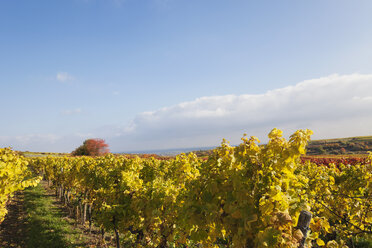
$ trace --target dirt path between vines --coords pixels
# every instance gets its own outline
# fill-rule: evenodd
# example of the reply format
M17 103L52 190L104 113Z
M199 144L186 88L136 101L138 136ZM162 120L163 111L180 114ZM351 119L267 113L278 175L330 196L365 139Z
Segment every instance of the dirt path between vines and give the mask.
M14 197L7 207L8 213L3 221L0 225L0 247L21 248L25 247L24 232L25 234L25 214L23 206L23 202L24 196L23 192L18 192Z

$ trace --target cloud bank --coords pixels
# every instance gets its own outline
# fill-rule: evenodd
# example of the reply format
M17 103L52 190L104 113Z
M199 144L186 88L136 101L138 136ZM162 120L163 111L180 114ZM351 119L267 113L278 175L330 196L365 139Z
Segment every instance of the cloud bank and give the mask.
M372 74L368 75L355 74L347 75L335 75L304 81L288 87L272 90L262 94L252 95L248 94L200 97L192 101L182 103L152 111L140 113L129 123L118 126L111 125L107 119L107 126L98 128L94 130L82 130L82 133L89 133L89 137L104 138L110 146L111 150L115 152L156 149L211 146L218 145L224 137L233 144L237 144L244 133L258 137L264 142L269 131L274 127L282 129L287 136L298 129L310 128L314 131L313 139L372 135ZM60 136L53 134L40 134L36 135L17 137L0 137L0 146L12 146L21 150L70 152L84 140L81 134L72 134L68 136Z
M372 135L372 75L364 75L356 74L340 76L336 74L326 77L304 81L295 85L269 91L264 94L254 95L248 94L202 97L189 102L185 102L153 111L141 113L123 129L121 134L114 138L109 138L115 150L176 148L181 147L209 146L219 144L222 138L226 138L233 143L238 143L243 133L250 135L258 136L264 140L268 132L275 127L283 129L287 135L300 128L309 128L314 130L314 138L342 137L358 135Z

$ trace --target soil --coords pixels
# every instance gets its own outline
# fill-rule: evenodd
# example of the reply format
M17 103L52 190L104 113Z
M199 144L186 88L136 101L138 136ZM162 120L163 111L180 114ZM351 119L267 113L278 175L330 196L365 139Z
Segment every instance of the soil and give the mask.
M23 192L17 192L13 198L7 206L8 212L4 220L0 225L0 247L19 248L25 247L25 239L24 235L26 226L25 223L26 218L25 217L25 213L23 207Z

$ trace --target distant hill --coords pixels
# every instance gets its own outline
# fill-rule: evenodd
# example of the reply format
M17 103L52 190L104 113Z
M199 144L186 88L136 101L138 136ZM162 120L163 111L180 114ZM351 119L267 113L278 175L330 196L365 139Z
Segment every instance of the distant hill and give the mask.
M354 154L365 154L369 151L372 151L372 136L362 136L358 137L340 138L334 139L330 139L314 140L310 141L307 147L307 155L331 155ZM195 148L184 148L161 150L150 150L142 151L126 152L126 154L155 154L161 156L174 156L181 153L187 153L192 152L200 157L206 157L210 155L212 151L215 147L199 147Z
M358 137L341 138L335 139L328 139L316 140L310 141L307 147L307 155L313 155L336 154L365 154L369 151L372 151L372 136L362 136Z
M307 147L307 155L330 155L365 154L369 151L372 151L372 136L362 136L360 137L352 137L346 138L328 139L316 140L310 141ZM205 157L211 154L211 150L198 150L194 149L194 153L201 157Z

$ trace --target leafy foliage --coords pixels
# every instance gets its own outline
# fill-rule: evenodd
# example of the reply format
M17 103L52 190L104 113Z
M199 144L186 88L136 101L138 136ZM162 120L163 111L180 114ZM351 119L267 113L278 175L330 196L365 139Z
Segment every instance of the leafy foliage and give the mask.
M32 177L32 173L29 169L27 160L8 148L1 148L0 151L0 224L4 219L4 218L7 213L6 205L15 192L23 189L30 186L36 186L42 178L38 177Z
M331 163L329 168L316 165L308 162L301 168L302 172L309 179L305 188L304 194L308 199L314 213L318 216L314 221L312 230L320 231L324 238L336 236L341 240L348 240L355 236L362 237L369 237L372 233L372 209L371 205L372 199L372 155L370 155L367 162L363 164L347 165L341 164L337 167ZM317 233L312 237L317 239Z
M103 155L109 152L108 146L103 139L88 139L83 142L83 145L80 146L72 152L72 155L75 156L98 156Z
M132 239L130 247L190 247L194 245L206 247L297 247L304 234L295 227L301 210L307 210L313 213L310 236L306 239L306 246L345 247L351 236L369 239L371 232L372 219L371 200L371 162L360 163L355 165L319 166L311 162L301 163L300 157L305 153L306 145L313 131L301 130L295 132L288 141L282 137L282 132L274 128L269 134L269 143L265 146L261 146L257 138L244 136L240 145L236 147L231 147L225 139L220 147L216 148L206 161L192 154L181 154L174 159L160 160L153 158L128 158L110 154L100 157L31 158L31 163L36 170L44 174L58 188L63 188L77 202L83 202L94 207L93 216L95 222L106 230L113 230Z
M367 159L367 157L358 157L354 156L349 156L345 157L339 156L320 156L322 157L316 156L302 156L301 159L302 163L304 163L307 161L309 161L318 165L322 165L329 166L332 164L336 165L338 167L340 164L347 165L365 164Z

